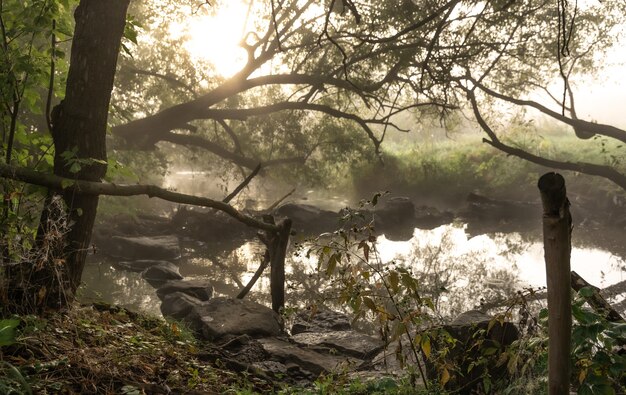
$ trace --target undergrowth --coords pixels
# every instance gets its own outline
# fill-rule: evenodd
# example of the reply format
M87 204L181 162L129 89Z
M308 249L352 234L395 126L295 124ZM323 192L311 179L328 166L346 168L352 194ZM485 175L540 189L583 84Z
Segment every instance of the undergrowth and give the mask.
M177 324L133 313L123 308L101 304L86 306L76 306L69 312L53 314L42 318L31 316L18 316L0 321L0 394L85 394L89 393L106 394L212 393L259 393L274 392L273 383L253 376L245 376L219 367L217 363L202 362L202 355L207 353L212 345L195 340L189 331Z

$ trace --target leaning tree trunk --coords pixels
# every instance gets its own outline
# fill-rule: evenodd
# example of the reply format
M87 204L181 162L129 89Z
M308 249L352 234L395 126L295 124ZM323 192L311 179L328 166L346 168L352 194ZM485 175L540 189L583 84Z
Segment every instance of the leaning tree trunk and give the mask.
M75 12L76 27L72 44L71 55L65 98L53 111L52 118L53 125L52 132L55 149L54 173L62 177L92 181L100 181L106 173L106 148L105 141L108 113L116 66L129 0L81 0ZM51 191L42 215L37 239L38 243L34 261L24 263L31 266L28 277L22 276L23 295L22 300L27 302L28 309L61 308L71 302L80 283L98 204L98 196L82 194L74 190L60 194L64 204L60 203L55 191Z

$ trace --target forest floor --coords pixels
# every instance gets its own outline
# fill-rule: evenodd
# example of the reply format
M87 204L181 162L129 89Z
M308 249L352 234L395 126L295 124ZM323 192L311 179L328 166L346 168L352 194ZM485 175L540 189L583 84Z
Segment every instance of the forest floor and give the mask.
M192 335L176 324L134 313L122 308L101 304L85 306L77 306L68 312L52 314L44 318L29 316L21 318L14 344L2 347L0 355L0 393L73 394L106 394L233 393L271 393L278 389L276 383L247 374L238 373L219 367L219 361L211 363L201 360L203 352L211 348L210 344L197 341Z
M278 393L283 394L318 394L341 393L356 394L411 393L409 389L399 387L394 383L373 383L347 382L336 377L319 378L307 388L294 386L260 373L240 371L214 358L220 351L215 345L195 339L192 334L175 323L134 313L123 308L104 304L74 306L70 311L51 314L45 317L23 316L16 318L21 321L15 330L0 326L0 394L256 394Z

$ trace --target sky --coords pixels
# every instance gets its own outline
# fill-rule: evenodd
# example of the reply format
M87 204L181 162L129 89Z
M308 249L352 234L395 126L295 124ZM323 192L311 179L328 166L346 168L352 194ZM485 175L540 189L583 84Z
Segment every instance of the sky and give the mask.
M626 42L622 42L607 55L607 62L606 71L595 79L589 78L587 82L579 85L575 92L576 96L576 107L579 118L596 121L600 123L608 123L622 128L626 128Z

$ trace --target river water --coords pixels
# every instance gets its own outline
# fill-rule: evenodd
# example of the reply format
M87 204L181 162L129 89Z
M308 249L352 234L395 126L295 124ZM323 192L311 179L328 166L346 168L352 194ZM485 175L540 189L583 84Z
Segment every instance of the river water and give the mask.
M415 229L412 238L406 241L391 241L383 235L376 239L380 265L401 265L420 273L423 286L442 291L436 293L436 306L448 314L453 315L478 306L481 301L503 300L514 295L517 290L528 288L541 289L546 283L542 244L536 231L469 235L465 224L453 223L430 230ZM191 240L183 240L183 256L177 263L184 278L209 278L215 289L215 294L234 297L252 276L259 266L264 249L260 242L253 240L238 240L229 246L207 244ZM152 287L143 280L139 274L116 270L112 266L112 259L99 255L91 255L84 272L81 296L83 301L101 300L160 316L159 301ZM603 288L626 279L626 258L590 244L581 245L574 237L571 260L571 268L593 285ZM316 273L317 257L294 256L292 247L286 263L287 281L287 305L304 308L307 304L320 303L321 289L329 286ZM269 305L269 278L263 275L259 280L248 297ZM294 241L307 245L307 241L296 237Z

